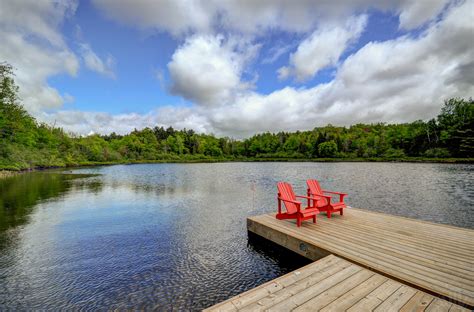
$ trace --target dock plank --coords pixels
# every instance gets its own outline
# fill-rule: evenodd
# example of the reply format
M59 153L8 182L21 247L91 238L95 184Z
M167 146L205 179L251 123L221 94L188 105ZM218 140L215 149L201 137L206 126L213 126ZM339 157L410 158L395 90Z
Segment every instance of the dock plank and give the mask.
M373 311L375 312L393 312L400 311L401 308L415 295L417 291L409 286L403 285Z
M317 225L305 221L302 227L297 228L294 221L277 220L273 213L248 218L248 230L257 234L313 260L319 259L322 255L333 254L423 291L443 297L470 307L474 306L474 230L460 228L362 210L353 208L345 209L344 216L334 215L330 220L322 213L318 218ZM362 301L369 303L375 303L373 299Z
M371 311L377 307L398 289L403 285L393 280L389 280L377 288L359 301L351 307L347 309L348 312L367 311Z
M415 289L333 255L330 255L306 266L209 308L203 311L211 312L218 311L425 311L458 311L469 311L462 307Z
M337 273L343 270L352 265L352 264L339 258L335 258L340 260L336 264L317 271L318 273L296 282L292 285L288 285L283 289L277 292L272 295L250 304L241 309L240 311L246 311L250 312L255 311L262 311L268 308L286 300L292 296L299 293L308 288Z
M424 311L426 308L434 299L433 297L425 293L418 291L402 308L399 312L417 312Z
M353 288L351 291L343 293L338 299L333 301L332 303L321 309L322 312L337 311L345 311L354 305L367 295L373 291L388 280L386 277L376 274L369 279Z
M358 285L366 281L374 275L374 273L370 271L364 269L332 287L319 295L307 301L295 309L293 310L298 312L309 311L320 311L320 310L336 300L338 298L354 289Z

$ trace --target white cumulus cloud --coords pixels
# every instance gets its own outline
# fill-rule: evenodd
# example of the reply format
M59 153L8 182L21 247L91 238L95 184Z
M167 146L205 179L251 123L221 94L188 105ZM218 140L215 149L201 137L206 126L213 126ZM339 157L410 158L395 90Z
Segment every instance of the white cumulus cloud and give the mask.
M442 10L448 3L450 1L442 0L431 0L427 1L406 1L401 3L399 19L400 23L400 28L407 29L411 29L416 28L420 26L429 21L433 20Z
M167 31L176 36L195 32L202 33L208 33L220 28L235 32L247 34L263 34L267 31L276 29L284 31L302 33L311 31L319 24L329 21L343 21L356 12L364 12L372 9L399 14L401 28L408 29L419 27L435 18L450 1L446 0L424 0L418 1L396 0L363 0L351 1L343 0L321 1L305 0L299 1L277 0L244 1L238 0L162 0L158 1L152 0L124 0L120 1L110 0L93 0L94 4L107 16L122 23L130 24L143 29L155 29L161 31Z
M233 95L250 87L250 83L241 81L241 77L244 70L245 66L254 56L258 47L239 39L231 38L226 39L220 35L215 36L207 35L196 35L187 39L185 43L177 49L168 65L168 69L172 80L171 91L173 93L194 101L199 105L216 105L229 100Z
M65 73L75 76L80 65L76 56L66 45L58 28L65 18L74 13L77 6L76 1L63 1L59 2L47 1L34 1L20 0L18 1L0 1L0 40L2 44L0 50L0 60L10 63L15 69L16 81L20 87L20 96L26 108L31 112L36 113L42 110L60 107L64 101L63 96L54 88L49 85L47 79L56 74Z
M42 112L37 118L50 124L55 124L74 134L87 135L91 133L107 134L113 132L120 134L125 134L129 133L135 129L142 129L146 127L152 128L156 126L167 127L171 125L177 129L192 129L201 133L211 133L213 129L208 122L207 117L197 112L195 108L166 106L149 112L145 114L132 113L118 114L114 115L106 112L92 112L63 110L51 113Z
M80 52L85 64L87 68L102 75L115 79L115 71L114 73L115 59L109 54L104 60L99 57L92 49L89 44L85 43L80 43Z
M342 25L333 25L330 23L319 28L315 31L307 38L301 42L296 51L290 55L290 67L279 68L279 79L285 79L291 75L295 76L297 80L302 81L312 77L319 71L326 67L336 65L343 52L347 49L348 45L352 43L358 39L367 24L367 15L349 18L346 23Z
M173 34L176 35L193 31L206 31L211 29L211 21L214 11L211 6L207 6L206 1L182 0L162 0L158 1L152 0L123 0L119 1L113 0L94 0L95 5L110 18L126 23L135 25L140 28L146 29L151 28L168 31Z

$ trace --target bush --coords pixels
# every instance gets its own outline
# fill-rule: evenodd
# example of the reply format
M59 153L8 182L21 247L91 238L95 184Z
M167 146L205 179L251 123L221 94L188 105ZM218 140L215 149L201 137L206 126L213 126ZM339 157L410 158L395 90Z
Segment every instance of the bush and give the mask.
M428 149L424 154L425 157L436 158L447 158L452 156L446 148L431 148L433 149Z
M390 148L384 153L384 157L391 158L403 158L406 156L404 151L401 149L396 149Z
M337 154L337 145L332 139L331 141L325 142L322 143L318 145L318 153L320 157L329 157L327 158L335 157Z

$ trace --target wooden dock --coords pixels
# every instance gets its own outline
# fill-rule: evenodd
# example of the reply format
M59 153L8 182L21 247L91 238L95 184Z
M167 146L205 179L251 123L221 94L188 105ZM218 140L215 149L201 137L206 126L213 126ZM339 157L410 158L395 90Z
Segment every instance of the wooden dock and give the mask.
M317 260L332 254L409 286L441 298L472 308L474 304L474 230L459 228L352 208L345 209L344 216L334 215L330 220L323 214L319 214L317 224L306 222L298 229L293 221L276 220L274 213L247 218L248 230L313 260Z
M469 311L462 307L402 284L393 280L338 257L331 255L239 295L205 310L209 312L214 311L332 311L378 311L382 312L393 311Z

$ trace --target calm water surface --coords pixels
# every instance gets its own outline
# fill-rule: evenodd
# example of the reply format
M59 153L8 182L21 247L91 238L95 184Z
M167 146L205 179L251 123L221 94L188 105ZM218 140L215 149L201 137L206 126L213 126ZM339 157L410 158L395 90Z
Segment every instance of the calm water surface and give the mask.
M293 184L299 193L304 193L306 178L318 178L325 188L347 192L349 205L356 207L474 229L474 165L386 163L220 163L215 164L161 164L100 167L75 170L68 174L46 172L26 174L0 181L0 310L51 309L112 309L199 310L302 266L306 260L247 237L246 216L276 211L275 186L277 181L285 180Z

